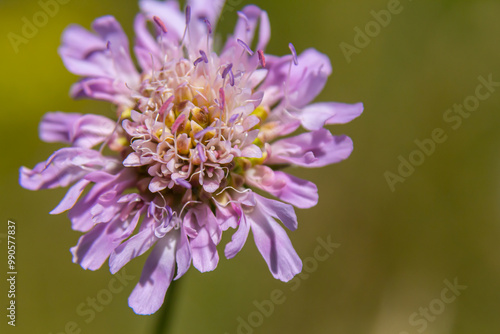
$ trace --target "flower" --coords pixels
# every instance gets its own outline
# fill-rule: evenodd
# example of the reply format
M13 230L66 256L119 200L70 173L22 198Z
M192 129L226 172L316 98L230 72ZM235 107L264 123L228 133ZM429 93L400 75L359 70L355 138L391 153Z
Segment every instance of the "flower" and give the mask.
M75 25L68 27L63 34L60 55L69 71L83 78L70 89L73 97L108 101L116 106L116 118L55 112L46 114L40 124L40 136L43 141L69 144L32 169L21 167L19 184L31 190L71 186L63 200L51 213L59 214L67 211L74 229L85 233L71 250L73 261L85 269L98 270L108 258L111 272L116 273L132 259L152 249L146 261L140 280L129 297L129 304L137 314L153 314L161 306L171 281L180 278L192 265L202 272L215 270L219 260L217 248L224 230L236 229L224 251L226 258L233 258L242 248L251 230L257 247L275 278L287 282L302 270L302 263L280 222L292 232L298 226L293 206L308 209L318 203L317 185L280 171L285 166L321 167L347 159L353 148L351 138L344 136L333 136L324 125L348 123L363 112L362 104L310 103L323 88L332 69L328 57L311 48L298 55L291 43L289 56L277 57L264 52L270 37L270 24L266 12L251 4L239 12L236 28L218 54L214 49L213 31L224 2L219 0L204 1L190 0L183 14L174 0L164 2L145 0L140 2L141 12L135 19L136 42L133 50L141 71L135 66L130 53L128 40L119 23L111 16L99 17L92 25L94 33ZM279 200L269 199L258 194L252 189L261 189ZM289 137L301 126L308 131Z

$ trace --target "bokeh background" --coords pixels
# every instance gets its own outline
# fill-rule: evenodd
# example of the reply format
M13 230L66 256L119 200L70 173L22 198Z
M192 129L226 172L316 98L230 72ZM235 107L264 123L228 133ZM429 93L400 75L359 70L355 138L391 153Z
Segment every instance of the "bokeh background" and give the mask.
M334 253L303 276L297 289L273 279L251 239L241 253L231 261L222 258L215 272L201 274L193 268L180 280L170 322L171 333L240 333L441 334L500 333L500 111L500 87L454 130L442 119L445 111L475 93L480 75L500 82L500 2L493 0L466 0L401 1L402 11L348 62L339 46L343 42L354 45L355 27L364 28L373 18L370 12L387 9L388 0L328 1L253 1L268 11L272 26L272 39L267 52L275 54L288 54L288 42L293 42L298 52L313 46L331 57L334 73L317 101L365 102L365 114L348 125L329 127L334 133L351 135L356 146L351 158L339 164L316 170L293 169L289 172L319 184L320 203L310 210L297 210L300 228L289 236L303 259L313 256L320 237L340 244ZM18 185L18 170L21 165L31 167L47 158L58 146L41 143L36 126L45 111L59 111L109 114L107 103L70 100L67 90L77 78L66 71L57 54L61 33L68 24L77 23L89 28L92 19L109 13L117 17L131 37L132 23L138 8L136 1L98 0L69 0L16 54L6 37L9 32L20 34L24 17L30 18L42 8L36 0L1 0L0 5L1 70L0 90L2 106L0 113L1 154L0 295L2 333L154 333L161 313L151 316L136 316L127 305L127 297L138 279L145 256L126 266L126 275L134 276L94 317L77 315L78 306L102 292L113 278L106 266L95 272L85 271L71 261L70 249L79 238L66 217L47 214L63 196L64 190L29 192ZM396 184L392 192L385 178L386 171L397 173L400 155L407 158L417 147L414 141L429 138L435 128L442 128L448 137L405 182ZM5 283L7 218L17 221L17 327L6 326L7 288ZM274 289L282 290L286 300L260 321L254 301L268 300ZM251 2L233 0L217 32L224 38L236 22L236 10ZM445 279L467 287L454 301L440 308ZM258 326L240 330L239 316L246 321L253 315ZM418 313L431 306L427 320Z

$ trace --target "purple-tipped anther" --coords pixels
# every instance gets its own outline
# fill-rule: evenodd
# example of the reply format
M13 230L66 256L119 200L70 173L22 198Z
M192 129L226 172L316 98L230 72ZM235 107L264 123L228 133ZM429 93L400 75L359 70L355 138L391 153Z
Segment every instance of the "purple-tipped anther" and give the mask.
M201 56L195 60L193 64L195 66L202 62L208 63L208 58L206 54L203 50L201 50L199 51Z
M231 70L233 66L233 64L231 63L228 65L227 65L222 73L222 77L224 80L227 75Z
M167 29L164 23L159 17L155 16L153 16L153 20L163 33L166 34L168 30Z
M296 66L298 65L298 60L296 51L294 45L291 43L289 43L289 47L292 53L293 61Z
M210 22L207 18L203 18L203 20L207 27L209 35L210 34L212 34L212 26Z
M186 25L189 25L191 18L191 6L188 5L186 8L185 14L186 16Z
M208 63L208 58L206 54L203 50L198 51L200 52L201 57L205 63Z
M240 39L237 39L237 41L244 50L251 56L253 56L254 53L246 43Z

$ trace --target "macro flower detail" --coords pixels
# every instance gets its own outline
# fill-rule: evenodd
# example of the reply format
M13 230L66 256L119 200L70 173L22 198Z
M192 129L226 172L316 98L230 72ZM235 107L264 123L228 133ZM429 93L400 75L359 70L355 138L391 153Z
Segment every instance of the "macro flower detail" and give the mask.
M290 54L282 57L265 54L270 37L270 25L267 13L255 6L247 6L240 12L234 32L219 51L215 49L214 36L217 21L224 2L191 0L182 12L177 1L143 1L134 23L136 38L133 50L140 70L134 65L128 39L119 23L111 15L94 20L91 32L75 24L65 30L59 52L69 71L83 78L70 89L73 97L108 101L116 106L117 113L111 117L62 113L49 113L43 117L39 127L41 140L69 144L32 169L20 168L20 184L27 189L34 190L71 186L62 201L51 213L59 214L67 211L74 229L85 233L71 250L73 261L86 269L97 270L109 259L110 272L115 273L131 260L150 250L140 279L129 298L129 304L137 314L151 314L160 309L171 281L180 278L192 265L201 272L214 271L220 258L217 249L224 231L235 230L224 250L226 258L232 258L242 249L251 231L256 245L274 278L287 282L302 270L302 263L282 225L293 232L298 226L294 208L310 208L318 203L317 185L282 171L285 166L321 167L342 161L350 155L354 146L349 137L332 135L324 126L330 124L344 124L359 116L363 110L363 104L311 103L322 90L332 69L328 57L311 48L298 55L293 45L289 44ZM256 193L255 188L266 192L277 199L267 198ZM307 132L293 135L301 126Z

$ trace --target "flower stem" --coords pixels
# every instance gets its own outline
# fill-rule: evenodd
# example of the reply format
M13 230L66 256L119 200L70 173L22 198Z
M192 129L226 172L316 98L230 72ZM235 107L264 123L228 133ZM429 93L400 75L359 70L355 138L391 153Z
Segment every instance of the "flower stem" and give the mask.
M170 285L167 291L167 295L166 296L165 301L159 312L160 314L154 333L159 334L166 334L171 333L172 329L172 315L174 312L174 299L176 298L178 286L179 284L177 280L173 280Z

